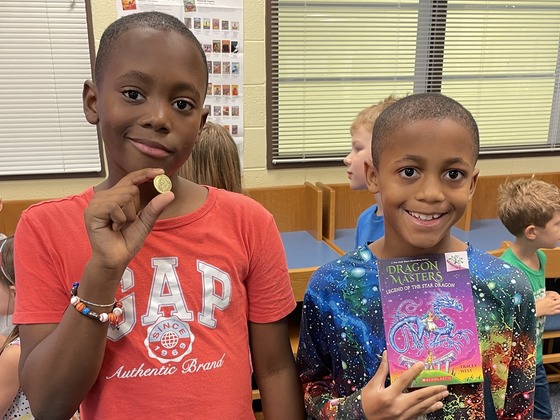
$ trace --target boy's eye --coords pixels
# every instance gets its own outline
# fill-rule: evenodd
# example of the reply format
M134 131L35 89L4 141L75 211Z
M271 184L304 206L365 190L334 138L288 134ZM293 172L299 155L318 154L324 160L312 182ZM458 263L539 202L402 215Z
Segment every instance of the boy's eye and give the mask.
M446 175L449 179L454 180L461 179L464 175L461 171L457 170L449 170Z
M138 91L132 90L128 90L123 92L123 95L129 99L133 100L137 100L141 98L142 96Z
M182 100L178 100L174 103L178 110L188 110L193 108L192 106L187 100L181 99Z
M405 169L401 170L401 174L405 177L409 178L415 176L417 172L416 171L414 168L410 168L403 168Z

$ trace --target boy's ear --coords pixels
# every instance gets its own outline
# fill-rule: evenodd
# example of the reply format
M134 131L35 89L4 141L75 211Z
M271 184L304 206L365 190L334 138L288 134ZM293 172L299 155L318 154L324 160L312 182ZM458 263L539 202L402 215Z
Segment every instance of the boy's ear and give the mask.
M208 115L209 111L207 108L203 108L201 114L201 119L199 128L199 132L203 128L207 120Z
M97 110L97 106L98 92L97 87L90 79L84 83L82 95L83 103L83 108L86 119L90 124L95 125L99 122L99 119Z
M469 194L469 200L472 199L473 196L475 191L478 178L480 172L478 168L475 168L473 172L473 176L472 176Z
M365 180L367 189L373 194L380 193L378 185L378 171L371 161L368 160L364 162L364 168L366 172Z
M524 229L523 234L528 240L535 240L537 235L536 226L531 224Z
M208 115L209 111L207 108L203 108L201 112L201 118L198 132L197 137L197 139L195 143L198 143L200 140L200 133L204 126L207 120Z

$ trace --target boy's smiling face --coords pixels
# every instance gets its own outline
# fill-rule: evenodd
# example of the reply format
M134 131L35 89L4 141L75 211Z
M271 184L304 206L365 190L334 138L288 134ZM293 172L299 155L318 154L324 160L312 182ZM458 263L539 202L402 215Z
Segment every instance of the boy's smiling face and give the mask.
M120 35L103 70L103 79L101 85L86 84L84 91L84 109L88 121L93 124L99 123L108 158L110 176L117 180L133 170L149 167L159 167L165 169L167 174L172 176L187 159L198 138L199 131L205 123L207 111L203 109L206 90L206 67L200 54L193 42L177 33L141 27L126 31Z
M385 238L383 244L382 257L407 256L454 251L457 246L450 234L450 230L463 214L469 200L474 192L478 171L475 167L476 161L473 140L466 128L449 119L437 120L418 120L404 124L392 133L388 144L381 154L379 168L369 168L367 176L368 188L371 192L381 194L385 220Z

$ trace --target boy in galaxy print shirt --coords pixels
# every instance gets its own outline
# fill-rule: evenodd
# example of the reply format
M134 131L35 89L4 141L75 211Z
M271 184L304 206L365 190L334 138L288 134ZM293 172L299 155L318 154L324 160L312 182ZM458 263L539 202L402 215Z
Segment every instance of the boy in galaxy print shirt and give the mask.
M479 171L475 166L479 149L478 127L470 112L457 102L441 94L415 94L401 99L381 113L374 126L372 145L372 165L368 166L366 177L369 191L381 194L385 220L385 236L367 246L363 246L319 268L312 276L304 300L297 364L304 388L306 409L309 417L321 419L407 419L425 415L432 419L532 419L535 375L535 302L526 276L503 262L451 236L450 230L462 215L474 191ZM377 259L431 254L467 250L484 375L484 383L428 387L409 391L406 386L425 366L418 362L390 386L385 385L388 372L377 268Z

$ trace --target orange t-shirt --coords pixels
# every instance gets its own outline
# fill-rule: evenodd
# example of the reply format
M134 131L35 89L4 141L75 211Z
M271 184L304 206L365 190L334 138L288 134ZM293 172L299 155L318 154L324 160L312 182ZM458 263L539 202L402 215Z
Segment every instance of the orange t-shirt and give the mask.
M281 239L272 217L262 206L248 197L209 187L208 198L201 208L184 216L158 221L139 252L131 262L122 277L117 297L123 304L124 313L118 330L109 329L105 357L97 381L83 402L81 409L82 419L138 418L152 417L206 419L252 419L251 372L248 332L248 322L263 323L278 321L292 311L295 305ZM82 194L38 204L25 211L18 225L16 236L18 285L14 324L58 323L69 304L69 293L72 283L79 280L91 253L83 221L83 212L94 193L91 188Z

